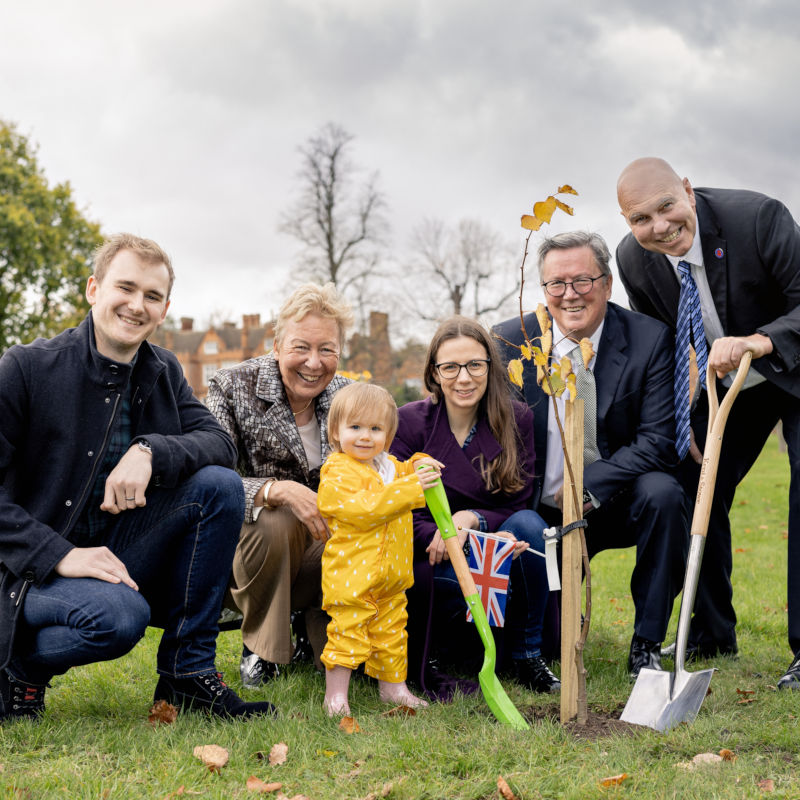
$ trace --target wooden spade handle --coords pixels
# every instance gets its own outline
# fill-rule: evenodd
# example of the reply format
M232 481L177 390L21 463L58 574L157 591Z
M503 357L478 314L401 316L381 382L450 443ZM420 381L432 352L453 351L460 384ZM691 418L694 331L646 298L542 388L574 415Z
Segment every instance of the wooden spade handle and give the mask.
M710 517L724 431L730 410L748 373L753 354L748 351L742 357L736 377L721 404L717 403L716 374L709 364L707 371L706 382L708 395L709 415L708 427L690 535L706 536Z

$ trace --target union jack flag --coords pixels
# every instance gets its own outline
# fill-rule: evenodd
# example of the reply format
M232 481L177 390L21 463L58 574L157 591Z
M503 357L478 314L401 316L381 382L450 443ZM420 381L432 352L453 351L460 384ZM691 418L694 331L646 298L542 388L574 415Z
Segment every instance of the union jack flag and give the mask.
M514 541L470 531L469 536L470 549L469 566L490 625L500 627L504 626L509 576L514 546ZM472 621L471 612L467 611L467 620Z

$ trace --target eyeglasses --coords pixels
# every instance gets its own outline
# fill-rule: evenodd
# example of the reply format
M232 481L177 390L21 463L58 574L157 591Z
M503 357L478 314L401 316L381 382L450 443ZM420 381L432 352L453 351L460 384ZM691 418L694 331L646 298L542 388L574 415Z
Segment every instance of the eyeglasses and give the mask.
M487 374L490 359L474 359L463 364L455 362L445 362L434 364L441 378L446 379L456 379L460 374L462 369L466 369L467 373L473 377L481 377Z
M572 281L553 280L541 284L549 295L553 297L562 297L566 292L567 286L571 286L577 294L582 295L588 294L592 289L595 281L608 277L607 275L602 275L595 277L582 277Z

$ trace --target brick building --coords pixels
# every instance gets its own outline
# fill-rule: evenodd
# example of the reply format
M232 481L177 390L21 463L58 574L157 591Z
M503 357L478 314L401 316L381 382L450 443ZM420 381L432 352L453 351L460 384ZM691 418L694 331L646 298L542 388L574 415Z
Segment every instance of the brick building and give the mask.
M208 381L218 369L233 366L245 360L272 352L275 325L271 322L262 324L259 314L243 315L241 328L231 321L205 330L194 330L194 319L187 317L181 318L179 329L159 328L151 338L153 342L175 353L196 396L204 401L208 390ZM347 343L340 365L341 370L357 373L370 372L372 381L391 389L399 404L418 397L422 391L422 372L426 348L422 345L410 344L396 352L392 350L389 335L389 322L387 313L374 311L370 313L369 335L354 334Z

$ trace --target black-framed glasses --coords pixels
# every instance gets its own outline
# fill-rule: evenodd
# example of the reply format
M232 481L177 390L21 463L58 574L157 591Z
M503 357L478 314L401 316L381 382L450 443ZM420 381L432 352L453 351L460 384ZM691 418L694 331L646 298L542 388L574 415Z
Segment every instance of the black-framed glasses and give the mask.
M442 379L454 379L458 377L462 369L466 369L467 373L473 377L481 377L487 374L490 359L474 359L465 363L449 362L438 363L434 365Z
M580 295L588 294L592 289L595 281L608 277L606 274L594 277L583 277L570 281L555 280L546 282L541 284L549 295L553 297L560 297L564 296L567 286L572 286L575 292Z

